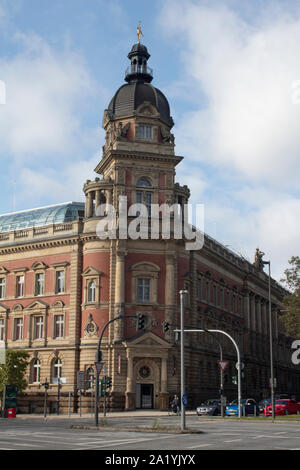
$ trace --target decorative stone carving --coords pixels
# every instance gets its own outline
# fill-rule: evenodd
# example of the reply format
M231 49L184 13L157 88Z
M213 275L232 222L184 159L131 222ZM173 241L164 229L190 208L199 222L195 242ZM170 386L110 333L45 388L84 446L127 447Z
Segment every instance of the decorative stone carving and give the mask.
M84 331L85 337L92 337L97 336L98 328L97 324L95 323L91 314L88 315L88 320L84 328Z

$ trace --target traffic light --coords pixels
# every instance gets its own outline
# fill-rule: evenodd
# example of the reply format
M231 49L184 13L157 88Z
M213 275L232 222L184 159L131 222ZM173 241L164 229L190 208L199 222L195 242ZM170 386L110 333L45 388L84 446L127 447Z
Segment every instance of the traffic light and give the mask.
M163 332L167 332L169 329L169 323L165 321L163 321L162 325L163 329Z
M110 388L112 385L112 381L111 377L106 377L106 388Z
M44 382L46 383L42 383L42 386L46 387L45 388L45 390L48 390L49 388L49 382Z
M136 327L138 331L139 330L144 329L145 325L145 318L143 314L138 314L137 317L137 323Z

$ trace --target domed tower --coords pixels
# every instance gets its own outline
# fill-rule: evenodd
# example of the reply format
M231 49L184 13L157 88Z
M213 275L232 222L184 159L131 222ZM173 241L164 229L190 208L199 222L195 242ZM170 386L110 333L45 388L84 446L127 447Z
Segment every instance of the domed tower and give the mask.
M115 208L117 218L121 217L119 210L119 196L127 196L127 210L137 203L144 204L150 216L152 204L167 205L188 203L189 189L174 182L175 168L183 157L175 155L174 137L171 131L174 124L167 99L161 91L152 85L153 71L148 65L150 55L146 47L139 42L133 46L128 55L130 64L125 73L125 83L117 90L104 113L102 124L106 134L102 159L94 170L99 176L93 181L88 180L84 186L86 201L84 228L86 236L84 266L86 276L97 276L98 310L88 310L98 326L123 314L125 319L113 321L109 326L107 336L103 338L103 345L108 347L107 374L113 378L112 407L135 408L147 385L151 385L152 407L165 409L168 403L167 384L167 363L174 339L171 331L162 332L162 321L176 322L176 307L178 246L185 246L181 241L154 239L148 234L147 239L140 237L133 239L129 236L100 241L93 233L97 233L97 225L101 217L96 208L101 204L103 208L108 203ZM134 339L137 335L135 315L142 313L145 318L145 329L138 339ZM133 218L129 211L127 217L128 226ZM122 368L122 362L127 363L127 368ZM119 363L119 373L115 373Z

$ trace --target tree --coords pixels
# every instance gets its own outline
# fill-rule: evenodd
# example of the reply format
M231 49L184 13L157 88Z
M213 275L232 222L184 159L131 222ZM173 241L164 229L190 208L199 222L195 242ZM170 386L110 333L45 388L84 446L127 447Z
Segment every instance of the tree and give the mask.
M293 337L300 337L300 256L293 256L289 261L289 263L292 267L284 271L285 277L281 280L287 287L291 292L290 294L286 296L283 300L283 313L280 319L284 326L287 334Z
M18 350L19 351L11 350L6 350L6 364L0 365L0 394L2 393L5 385L15 385L18 387L18 391L22 391L26 389L27 385L27 382L25 378L26 373L29 362L29 355L26 351Z

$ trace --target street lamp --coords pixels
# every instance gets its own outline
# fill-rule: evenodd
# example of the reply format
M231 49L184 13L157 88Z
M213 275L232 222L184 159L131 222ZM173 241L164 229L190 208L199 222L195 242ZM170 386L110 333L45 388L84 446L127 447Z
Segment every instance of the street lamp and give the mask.
M272 419L274 420L275 416L274 397L274 383L273 362L273 348L272 327L272 318L271 297L271 278L270 261L263 261L264 266L265 265L267 264L269 268L268 271L269 278L268 283L269 308L269 319L270 347L270 376L271 374L270 381L271 393L272 413Z
M185 372L184 365L184 297L188 294L188 290L182 290L179 292L180 296L180 313L181 335L181 388L181 429L183 432L186 428L185 415L185 406L183 402L185 398L185 383L184 370Z

